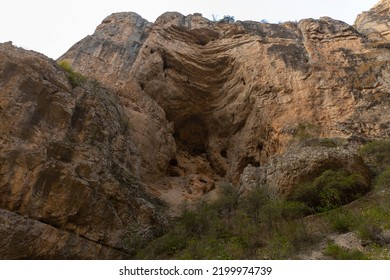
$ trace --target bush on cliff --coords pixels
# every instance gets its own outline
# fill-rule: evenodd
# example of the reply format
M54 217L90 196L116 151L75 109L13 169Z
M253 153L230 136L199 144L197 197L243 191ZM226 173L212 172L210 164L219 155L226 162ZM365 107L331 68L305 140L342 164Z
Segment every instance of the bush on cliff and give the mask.
M376 140L366 144L361 147L360 152L365 161L368 165L373 173L374 177L378 175L382 172L388 167L390 166L390 140Z
M222 23L234 23L235 21L235 20L234 16L226 15L222 18L222 19L217 22Z
M69 79L72 86L72 87L76 87L81 85L85 83L86 81L86 77L82 75L82 74L75 71L73 69L68 61L64 60L58 62L59 67L67 73Z

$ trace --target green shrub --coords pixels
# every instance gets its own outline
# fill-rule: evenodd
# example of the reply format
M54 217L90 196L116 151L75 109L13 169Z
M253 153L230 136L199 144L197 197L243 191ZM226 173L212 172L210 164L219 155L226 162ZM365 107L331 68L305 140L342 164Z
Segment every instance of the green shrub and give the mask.
M184 210L181 217L167 234L155 240L140 250L137 256L141 258L152 259L169 258L180 259L240 259L257 258L265 254L270 258L286 258L308 241L308 237L303 218L306 214L307 206L300 202L288 201L278 198L271 198L266 187L256 188L253 192L240 199L237 191L232 185L224 185L218 199L209 204L203 203L195 210Z
M327 220L330 224L331 228L339 233L344 233L349 232L355 229L359 223L359 219L351 212L342 208L340 208L327 212L326 218Z
M322 212L337 208L354 200L363 195L364 191L364 187L361 176L354 174L350 174L343 170L333 171L335 170L327 170L317 177L311 182L301 184L296 187L290 196L289 199L303 202L317 211Z
M178 232L173 231L165 235L159 239L158 240L155 244L153 255L166 257L167 256L172 256L178 251L184 248L187 244L187 237Z
M368 258L364 253L358 250L350 250L343 248L336 244L332 243L328 244L325 251L325 255L326 255L331 258L337 260L367 260Z
M180 253L175 256L175 258L182 259L197 259L220 260L224 260L231 259L231 255L227 251L226 242L218 239L213 236L208 235L206 236L201 236L197 238L192 238L188 243L187 247Z
M387 167L376 179L375 183L375 187L382 189L383 188L390 188L390 167Z
M306 146L316 146L330 148L336 148L342 145L344 141L339 138L319 138L320 131L320 127L316 125L302 122L297 125L293 134L293 140L303 143Z
M303 202L295 201L282 200L281 210L281 214L283 218L287 221L297 219L299 219L312 213L310 208L304 203Z
M384 171L388 167L390 166L390 140L377 140L368 143L362 146L360 150L360 153L371 168L374 174L377 175Z
M224 184L226 185L222 185L222 192L219 198L210 205L220 216L221 217L225 217L229 220L234 213L234 212L238 205L239 199L239 195L238 191L235 187L230 184Z
M364 222L359 228L359 236L361 239L370 241L374 243L379 243L381 239L381 237L382 229L377 225L368 221L364 221Z
M80 73L77 72L73 70L69 62L65 60L61 60L63 61L58 62L59 67L67 73L69 80L73 88L81 85L85 83L86 82L86 78Z
M281 234L277 234L279 235L274 236L268 243L266 247L260 250L260 258L264 259L279 260L284 259L288 259L291 254L292 254L294 250L294 246L293 246L288 238L288 236Z
M213 213L210 213L208 205L203 205L197 211L185 210L182 215L178 224L181 229L186 236L197 236L205 233L210 227L210 223L215 222L215 217L212 217Z
M217 22L222 23L234 23L235 21L235 20L234 16L226 15L222 18L222 19Z
M263 217L262 216L262 207L264 207L269 202L271 198L269 193L265 186L258 186L243 198L241 202L241 206L244 210L247 216L251 218L254 223L259 223Z
M370 207L367 207L369 208L363 210L361 215L365 219L363 220L369 221L372 223L385 229L390 229L390 209L388 205L374 205Z
M371 241L375 243L381 242L381 235L383 229L390 229L390 211L389 207L382 205L376 205L367 208L363 210L361 214L362 218L362 222L359 228L359 234L361 238L367 240Z
M301 140L307 140L316 136L317 134L318 136L318 127L315 126L315 125L308 123L300 122L302 123L298 123L294 133L294 139Z
M341 139L331 138L322 138L312 137L314 138L310 138L305 141L305 144L309 146L317 146L329 148L336 148L343 144Z
M328 138L320 138L319 141L319 145L325 147L331 148L335 148L339 146L339 144L337 140L336 139Z

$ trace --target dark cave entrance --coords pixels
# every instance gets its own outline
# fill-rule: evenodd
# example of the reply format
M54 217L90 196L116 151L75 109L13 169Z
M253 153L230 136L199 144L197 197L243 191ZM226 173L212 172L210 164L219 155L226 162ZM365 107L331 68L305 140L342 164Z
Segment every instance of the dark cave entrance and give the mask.
M200 155L206 153L207 149L208 139L208 132L203 122L197 118L193 117L190 117L183 122L178 125L174 134L174 138L175 138L179 148L188 151L192 155Z

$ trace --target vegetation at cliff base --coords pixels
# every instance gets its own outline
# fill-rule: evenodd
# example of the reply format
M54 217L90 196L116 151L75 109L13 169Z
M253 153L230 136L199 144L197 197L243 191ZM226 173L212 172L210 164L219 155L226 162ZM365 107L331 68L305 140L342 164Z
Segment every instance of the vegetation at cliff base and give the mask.
M268 192L266 187L260 186L250 194L240 199L237 191L230 185L225 185L219 199L211 203L203 203L193 210L186 209L177 223L163 236L153 241L143 249L138 251L135 258L158 259L256 259L260 258L267 259L283 259L291 257L298 249L310 243L314 237L307 232L303 217L310 211L305 204L271 197Z
M135 235L131 244L134 258L139 259L297 259L305 250L309 252L319 244L327 240L328 244L322 246L322 253L325 258L336 259L368 259L389 258L387 247L390 243L390 236L387 238L386 231L390 232L390 208L387 204L390 194L384 190L390 189L390 168L387 155L388 144L375 142L361 148L361 154L371 158L371 163L379 173L373 177L374 189L370 196L378 197L374 201L362 198L356 206L348 204L364 196L370 189L363 176L340 169L329 169L295 186L293 192L285 198L275 196L268 186L260 185L244 195L240 195L236 188L229 184L222 186L218 199L209 203L203 202L194 208L184 210L181 216L164 235L150 242L146 242ZM365 244L364 251L342 247L333 238L324 240L324 236L341 236L345 235L356 238Z
M330 243L326 248L325 254L333 259L338 260L367 260L368 258L364 253L356 249L352 250L349 250L342 247L336 244L332 243Z

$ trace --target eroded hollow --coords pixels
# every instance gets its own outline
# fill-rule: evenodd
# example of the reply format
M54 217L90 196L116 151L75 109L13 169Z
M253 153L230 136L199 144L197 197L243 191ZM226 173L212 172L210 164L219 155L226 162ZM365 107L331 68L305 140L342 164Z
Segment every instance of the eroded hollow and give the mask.
M174 136L179 147L183 149L188 151L192 155L198 155L206 153L207 149L208 137L208 132L206 128L204 123L199 119L195 117L190 117L178 125L175 130Z

